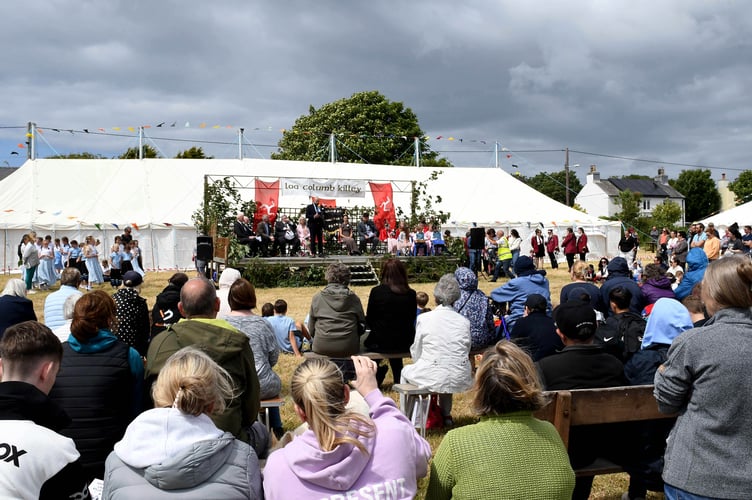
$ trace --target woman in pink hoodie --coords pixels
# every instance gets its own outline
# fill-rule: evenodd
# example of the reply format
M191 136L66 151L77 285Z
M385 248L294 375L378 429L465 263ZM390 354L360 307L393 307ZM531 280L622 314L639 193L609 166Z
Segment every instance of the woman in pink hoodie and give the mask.
M310 428L286 446L270 455L264 470L264 490L266 500L297 498L378 498L413 499L417 491L417 478L425 476L431 454L430 444L416 433L412 424L399 410L391 399L381 395L376 380L376 363L366 357L352 356L356 376L352 383L370 407L371 420L346 408L350 395L350 387L335 364L325 359L308 359L296 369L291 382L291 392L298 415Z

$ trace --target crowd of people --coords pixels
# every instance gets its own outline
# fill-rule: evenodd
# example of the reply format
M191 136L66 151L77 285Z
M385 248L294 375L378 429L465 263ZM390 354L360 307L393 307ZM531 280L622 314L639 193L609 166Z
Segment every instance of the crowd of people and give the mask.
M66 236L52 239L51 235L39 236L33 231L24 235L18 247L19 264L23 270L27 293L32 294L36 293L36 289L46 290L55 285L60 279L60 275L65 268L76 267L81 273L84 288L91 291L91 286L108 282L115 288L121 285L123 275L129 271L134 271L143 277L145 275L138 240L133 240L131 227L126 227L122 235L114 237L114 241L109 250L99 251L103 244L91 235L85 237L81 244L76 239L71 240Z
M431 309L428 295L411 288L404 262L392 257L381 262L380 283L370 291L366 307L350 285L350 268L334 262L325 269L326 286L313 296L306 319L290 318L286 300L259 305L254 287L238 270L227 267L219 278L219 291L210 280L174 273L150 310L139 292L144 277L121 257L108 266L118 292L82 291L84 274L78 265L53 266L61 288L45 297L43 326L26 295L39 271L27 266L24 281L11 279L0 296L0 420L0 438L11 466L0 470L0 497L47 498L75 495L87 499L87 483L103 478L103 498L291 498L413 498L420 478L429 475L426 498L589 498L593 480L573 473L602 455L620 464L631 476L625 499L645 498L647 490L663 490L668 498L748 498L752 487L748 450L752 448L752 433L739 422L752 413L752 395L744 378L752 321L752 261L747 255L752 243L731 226L723 243L711 226L692 225L689 238L669 232L655 240L655 259L644 266L635 256L639 243L633 230L626 231L616 256L600 258L597 270L585 260L589 251L584 230L569 230L560 244L556 234L535 230L532 255L521 255L518 232L486 231L483 251L495 257L491 270L503 282L487 296L479 289L477 269L461 267L436 282ZM573 430L566 448L552 425L532 415L548 403L543 391L653 384L659 409L678 416L658 424ZM434 393L441 426L449 430L434 453L392 399L380 392L391 369L392 381L413 384ZM300 427L286 429L278 409L269 410L266 426L258 421L260 401L281 396L283 382L274 368L283 353L300 357L309 350L318 355L300 363L288 384ZM572 277L555 302L544 265L547 252L552 268L562 250ZM452 395L472 391L477 424L454 426ZM359 355L364 352L409 353L412 364L394 356L379 363ZM130 243L117 236L110 251L116 255ZM37 237L27 236L21 249L24 256Z

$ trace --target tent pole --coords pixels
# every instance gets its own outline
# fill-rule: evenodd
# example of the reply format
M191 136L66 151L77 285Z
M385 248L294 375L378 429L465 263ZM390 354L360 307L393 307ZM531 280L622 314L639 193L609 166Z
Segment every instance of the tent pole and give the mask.
M143 159L143 128L141 125L138 130L139 133L138 138L138 144L139 142L138 149L139 147L138 159L141 160Z
M171 228L172 232L173 248L173 257L174 267L175 269L179 269L178 262L178 253L175 227L173 225Z
M152 264L152 269L156 271L158 270L155 261L155 257L156 253L154 250L154 238L153 227L154 226L150 225L150 236Z
M243 158L243 152L242 148L243 138L244 128L240 127L242 128L239 128L238 137L238 159L242 160Z

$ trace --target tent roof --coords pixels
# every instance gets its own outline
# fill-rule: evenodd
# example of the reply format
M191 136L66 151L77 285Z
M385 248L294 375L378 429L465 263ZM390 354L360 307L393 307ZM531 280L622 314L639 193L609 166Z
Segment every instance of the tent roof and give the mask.
M500 169L484 168L466 168L408 167L365 164L304 162L258 159L231 160L215 159L76 160L72 159L41 159L27 162L0 183L0 223L6 228L48 227L61 229L102 224L192 227L191 215L201 204L205 174L217 178L229 176L250 189L239 190L243 200L254 199L254 176L267 181L281 178L347 179L393 183L395 205L408 212L411 181L426 182L427 191L434 196L434 209L450 212L450 225L461 226L475 222L479 225L522 223L551 225L608 225L615 224L575 210L546 197ZM308 196L280 196L279 205L289 207L305 206ZM371 205L373 200L367 192L365 198L337 199L340 206ZM427 180L435 170L442 172L436 180Z
M731 226L735 221L741 228L747 225L752 225L752 201L713 215L701 220L706 226L709 222L713 222L716 227L726 227Z

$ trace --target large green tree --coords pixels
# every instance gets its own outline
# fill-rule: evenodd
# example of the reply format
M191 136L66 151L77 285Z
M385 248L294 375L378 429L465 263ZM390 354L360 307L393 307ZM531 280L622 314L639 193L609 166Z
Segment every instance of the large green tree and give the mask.
M748 202L752 200L752 170L746 170L740 174L735 181L729 183L729 188L735 195L737 206Z
M333 132L336 137L337 161L342 162L407 165L414 164L414 137L424 137L417 118L411 109L404 106L402 102L390 101L378 91L365 91L324 105L317 109L310 105L309 114L298 117L291 129L285 131L278 144L279 150L271 155L273 159L316 161L326 161L329 157L329 137ZM427 166L452 166L447 160L439 157L422 139L419 143L421 154L421 163Z
M566 204L566 170L550 173L546 172L542 172L530 178L522 177L521 179L527 184L543 194L563 204ZM569 206L573 206L575 197L581 190L583 186L580 181L574 173L570 171L569 176L569 187L570 191L569 202Z
M683 170L680 174L677 179L669 180L669 184L685 196L685 207L686 219L688 222L698 220L719 210L721 203L721 198L716 186L716 182L712 179L710 170L706 169L697 169L695 170Z

